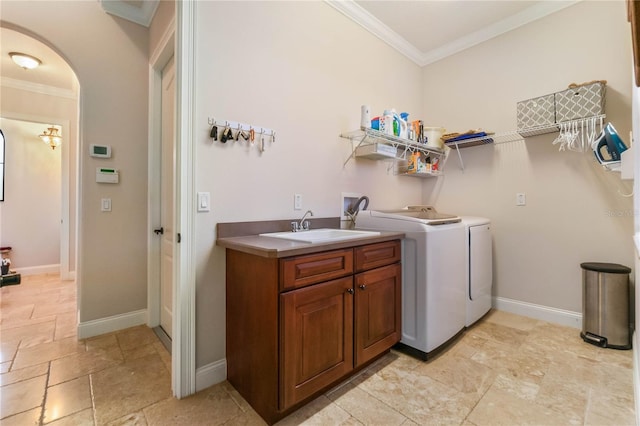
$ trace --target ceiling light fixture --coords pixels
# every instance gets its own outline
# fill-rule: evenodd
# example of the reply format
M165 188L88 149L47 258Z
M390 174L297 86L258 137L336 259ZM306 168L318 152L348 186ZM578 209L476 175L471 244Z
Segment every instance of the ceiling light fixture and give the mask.
M59 132L58 128L57 128L52 125L39 136L43 141L45 143L49 145L53 150L62 143L62 138Z
M19 66L25 69L34 69L38 67L42 63L41 60L33 56L27 54L16 52L10 52L9 55L14 62Z

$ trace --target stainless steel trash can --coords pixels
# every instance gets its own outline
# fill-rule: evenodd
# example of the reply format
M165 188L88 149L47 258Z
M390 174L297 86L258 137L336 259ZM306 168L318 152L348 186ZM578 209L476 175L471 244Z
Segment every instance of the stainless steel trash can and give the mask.
M580 334L584 341L601 347L619 349L631 349L629 286L629 275L631 269L623 265L609 263L587 262L581 264L583 277L582 330Z

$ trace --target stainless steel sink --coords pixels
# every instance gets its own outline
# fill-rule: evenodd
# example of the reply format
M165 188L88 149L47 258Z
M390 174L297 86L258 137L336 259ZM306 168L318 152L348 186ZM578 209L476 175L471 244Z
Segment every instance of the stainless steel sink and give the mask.
M323 228L313 230L294 232L280 232L259 234L259 236L269 237L283 239L300 242L311 243L322 243L352 239L378 235L380 235L380 232L370 231L355 230L335 229Z

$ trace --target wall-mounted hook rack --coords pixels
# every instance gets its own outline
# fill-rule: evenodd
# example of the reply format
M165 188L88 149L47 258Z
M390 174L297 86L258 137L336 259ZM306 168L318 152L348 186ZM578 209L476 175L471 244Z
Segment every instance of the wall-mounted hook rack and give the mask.
M211 127L209 135L214 141L218 141L218 135L220 135L220 142L224 143L230 140L237 142L241 142L240 137L252 145L254 145L256 137L258 138L258 146L261 153L265 151L265 137L270 144L275 143L275 131L271 129L244 123L234 121L222 120L217 120L212 117L208 117L208 123Z

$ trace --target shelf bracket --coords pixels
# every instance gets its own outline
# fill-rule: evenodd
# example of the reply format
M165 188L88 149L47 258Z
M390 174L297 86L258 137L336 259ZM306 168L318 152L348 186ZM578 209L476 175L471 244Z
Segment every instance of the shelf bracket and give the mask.
M349 161L355 157L355 154L357 149L364 141L367 137L367 135L363 134L361 138L355 147L353 147L353 142L355 138L356 137L351 137L349 138L352 144L352 150L350 154L343 164L343 169Z
M456 144L456 150L458 157L461 169L464 174L464 165L462 157L460 151L459 144Z

